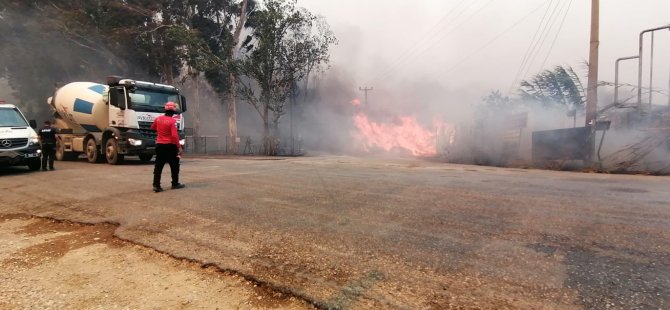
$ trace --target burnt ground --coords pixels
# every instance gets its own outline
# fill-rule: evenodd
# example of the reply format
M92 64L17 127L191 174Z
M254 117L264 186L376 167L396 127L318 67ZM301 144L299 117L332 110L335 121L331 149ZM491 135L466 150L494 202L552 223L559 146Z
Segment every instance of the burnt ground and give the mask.
M108 243L85 245L47 263L18 263L24 271L59 265L59 260L93 245L103 254L117 250L114 241L129 245L123 251L148 251L157 260L177 264L174 270L210 271L217 277L212 284L232 276L262 288L267 294L251 295L268 301L267 305L250 304L251 297L235 303L249 308L288 307L287 300L326 309L442 309L457 308L664 309L670 302L670 223L670 177L592 174L453 165L409 159L362 159L346 157L322 156L276 160L185 158L181 175L188 188L155 194L150 189L152 166L133 162L125 166L94 165L82 162L57 163L57 171L32 173L12 168L0 172L0 214L30 216L61 220L82 227L108 227ZM25 249L0 255L13 257L0 266L6 269L26 254ZM90 264L106 256L83 253ZM119 269L132 269L136 262L122 262ZM63 275L80 271L71 266L62 270ZM95 232L82 229L82 238L94 236ZM44 287L63 284L54 278L53 283L45 280ZM96 297L101 307L116 306ZM198 308L194 303L164 304ZM10 306L24 299L9 297ZM195 292L193 298L206 296L206 292ZM180 295L178 289L168 296ZM72 294L62 300L74 300Z

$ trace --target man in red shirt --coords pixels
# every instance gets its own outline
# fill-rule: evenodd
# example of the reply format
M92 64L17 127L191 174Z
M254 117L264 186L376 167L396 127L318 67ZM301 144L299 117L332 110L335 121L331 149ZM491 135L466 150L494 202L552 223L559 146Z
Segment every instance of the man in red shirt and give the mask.
M176 103L168 101L165 105L165 115L157 117L152 124L151 129L157 131L156 148L156 156L153 183L153 188L154 192L159 192L163 191L161 184L161 176L163 168L166 162L170 165L172 181L172 189L184 188L186 186L178 182L180 165L179 163L182 152L182 148L179 142L179 137L177 132L176 121L173 117L177 109Z

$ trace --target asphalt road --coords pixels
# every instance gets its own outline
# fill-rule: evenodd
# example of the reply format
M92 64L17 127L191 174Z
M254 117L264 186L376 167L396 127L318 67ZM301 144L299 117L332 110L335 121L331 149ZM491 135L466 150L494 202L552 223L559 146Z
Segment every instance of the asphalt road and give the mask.
M132 162L122 166L59 161L54 172L28 172L20 168L0 170L0 214L28 214L90 223L107 222L119 223L116 236L169 254L226 269L304 299L323 309L443 309L463 307L499 308L608 309L668 309L670 303L670 177L591 174L454 165L410 159L369 159L329 156L282 159L249 158L245 159L187 158L182 163L182 180L189 187L155 194L151 190L152 165ZM169 172L164 172L163 187L169 186Z

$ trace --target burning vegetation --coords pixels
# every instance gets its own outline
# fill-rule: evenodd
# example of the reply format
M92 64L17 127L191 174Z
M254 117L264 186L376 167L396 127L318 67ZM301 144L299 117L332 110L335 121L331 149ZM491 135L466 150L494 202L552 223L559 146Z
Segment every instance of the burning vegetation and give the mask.
M354 123L355 129L352 135L362 151L369 152L376 150L383 150L389 152L395 152L408 154L419 157L428 157L438 155L438 136L440 133L444 134L447 128L451 129L453 127L437 119L434 120L432 127L424 127L417 120L415 116L397 116L388 122L380 122L371 120L361 107L360 100L354 99L351 103L358 108L352 118Z

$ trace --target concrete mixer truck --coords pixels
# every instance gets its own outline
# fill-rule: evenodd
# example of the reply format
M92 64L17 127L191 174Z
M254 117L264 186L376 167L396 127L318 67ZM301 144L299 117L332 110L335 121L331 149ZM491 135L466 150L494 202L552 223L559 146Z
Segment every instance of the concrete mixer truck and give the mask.
M56 125L59 129L59 139L56 150L56 160L73 160L83 153L89 162L93 163L105 161L110 164L118 164L123 162L125 156L137 156L144 161L149 161L155 153L155 142L156 134L150 127L154 119L163 114L164 104L169 101L177 103L178 110L175 116L181 144L184 145L184 118L182 113L186 111L186 100L175 86L139 81L112 76L107 78L107 85L90 82L75 82L67 84L56 90L53 96L48 99L49 104L55 112Z

